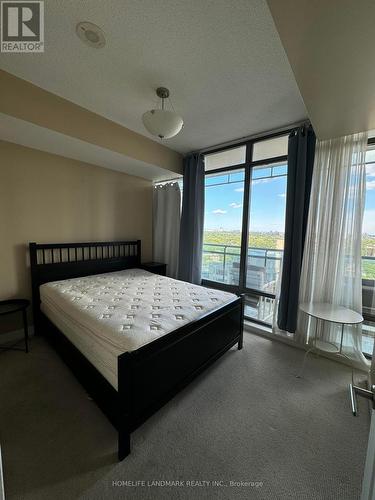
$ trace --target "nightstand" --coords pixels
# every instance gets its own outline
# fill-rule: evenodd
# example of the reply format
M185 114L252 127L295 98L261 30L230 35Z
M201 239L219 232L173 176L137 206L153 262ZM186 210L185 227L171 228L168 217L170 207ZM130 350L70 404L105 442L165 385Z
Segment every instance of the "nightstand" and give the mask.
M152 273L157 274L164 276L166 275L166 269L167 265L162 263L154 262L146 262L141 265L141 268Z
M26 311L30 303L28 299L12 299L8 300L0 301L0 316L4 316L10 314L20 312L22 313L24 332L25 352L28 353L28 328ZM20 348L12 346L0 346L0 350L21 350Z

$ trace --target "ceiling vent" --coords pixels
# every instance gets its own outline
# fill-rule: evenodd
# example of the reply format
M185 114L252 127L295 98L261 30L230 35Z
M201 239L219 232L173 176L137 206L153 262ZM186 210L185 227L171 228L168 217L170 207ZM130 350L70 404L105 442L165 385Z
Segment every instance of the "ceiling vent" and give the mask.
M102 48L106 43L104 32L96 25L92 23L88 22L79 22L76 27L76 32L79 38L87 45L93 48Z

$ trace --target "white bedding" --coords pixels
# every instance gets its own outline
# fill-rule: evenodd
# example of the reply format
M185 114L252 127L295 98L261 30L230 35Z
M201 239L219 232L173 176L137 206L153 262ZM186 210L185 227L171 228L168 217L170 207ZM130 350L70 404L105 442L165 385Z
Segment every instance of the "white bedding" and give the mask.
M238 297L230 293L203 287L157 275L138 269L132 269L123 271L60 281L45 284L40 287L41 309L46 315L93 364L117 390L117 356L123 352L132 351L218 308L233 301Z

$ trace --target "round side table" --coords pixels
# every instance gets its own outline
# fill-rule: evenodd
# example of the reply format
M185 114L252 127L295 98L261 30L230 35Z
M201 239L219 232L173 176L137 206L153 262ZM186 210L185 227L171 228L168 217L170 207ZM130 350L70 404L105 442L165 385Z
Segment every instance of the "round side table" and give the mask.
M303 361L302 366L297 378L301 377L303 372L307 356L310 352L315 351L317 352L322 351L341 356L348 357L342 352L343 345L344 329L345 325L354 325L362 323L363 319L362 315L348 308L330 303L303 303L299 305L301 310L309 316L315 319L315 330L312 336L312 345L306 352ZM339 344L335 342L331 342L320 340L318 337L318 330L319 322L325 323L325 321L341 325L341 332Z
M0 301L0 316L4 316L10 314L21 312L22 313L24 330L25 352L28 353L28 330L27 317L26 310L30 303L28 299L12 299L8 300ZM9 350L24 350L19 348L15 347L0 346L0 349Z

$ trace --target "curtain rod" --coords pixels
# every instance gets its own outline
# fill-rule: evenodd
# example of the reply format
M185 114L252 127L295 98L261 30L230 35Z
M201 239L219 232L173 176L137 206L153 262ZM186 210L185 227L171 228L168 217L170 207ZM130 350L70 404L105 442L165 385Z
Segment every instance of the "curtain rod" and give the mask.
M153 181L154 186L155 185L160 184L175 183L183 179L183 178L182 174L180 177L176 177L168 179L156 181Z
M308 125L312 124L309 119L306 119L301 121L290 124L270 131L269 129L267 132L262 132L248 136L246 136L236 139L222 143L221 143L193 151L184 156L186 156L189 154L199 154L208 152L212 150L223 148L230 146L234 146L237 144L252 140L259 138L264 138L265 140L268 136L290 130L290 129L298 127L304 124Z

